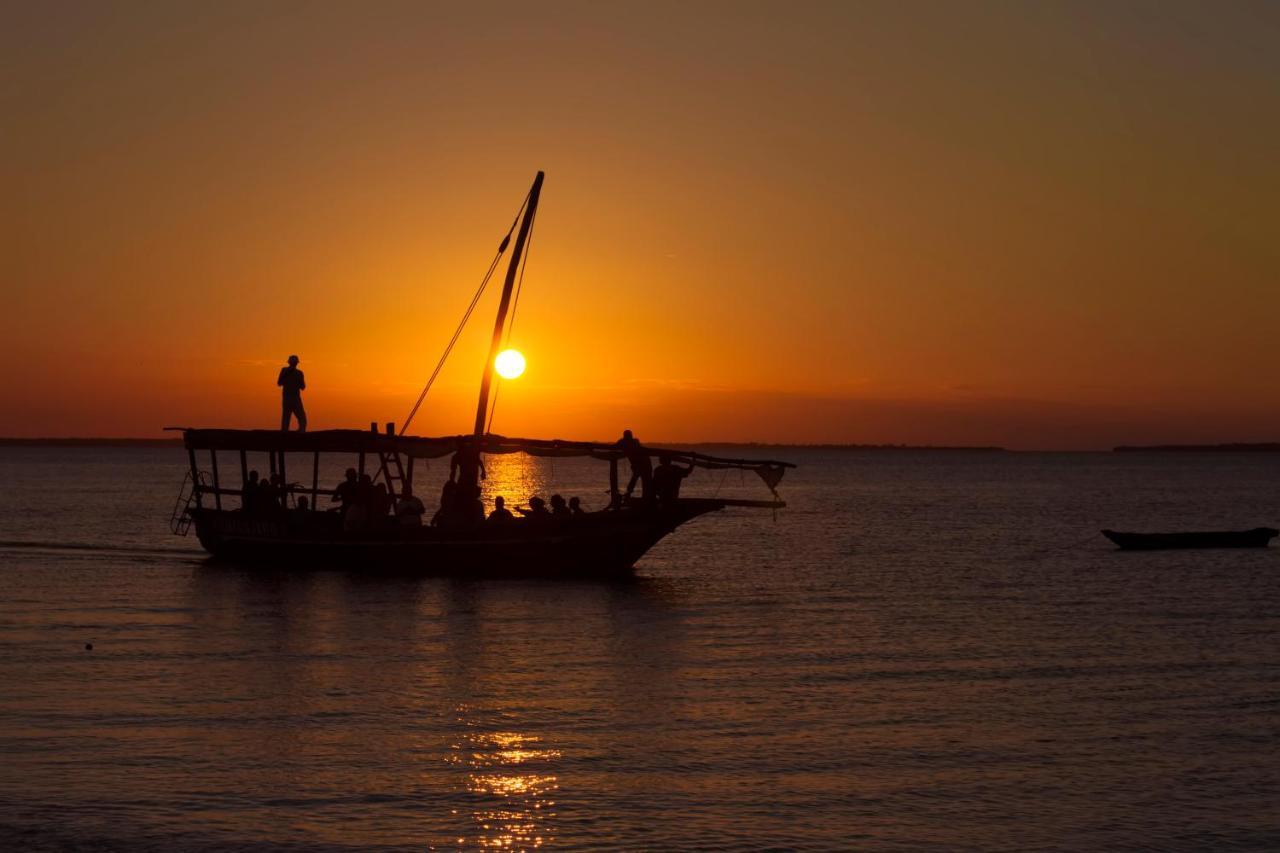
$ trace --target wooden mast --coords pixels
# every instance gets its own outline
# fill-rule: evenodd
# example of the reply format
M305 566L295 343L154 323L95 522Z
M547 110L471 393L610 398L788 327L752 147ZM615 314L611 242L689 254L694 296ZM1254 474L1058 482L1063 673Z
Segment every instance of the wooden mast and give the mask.
M492 378L495 371L494 362L501 345L504 327L519 266L537 206L545 173L538 171L531 189L506 276L496 319L490 348L485 364L477 408L474 430L476 437L485 435Z

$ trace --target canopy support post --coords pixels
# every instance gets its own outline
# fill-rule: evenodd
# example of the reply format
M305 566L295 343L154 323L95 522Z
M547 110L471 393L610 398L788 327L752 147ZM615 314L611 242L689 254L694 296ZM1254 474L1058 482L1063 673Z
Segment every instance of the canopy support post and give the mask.
M213 481L214 498L216 510L221 511L221 493L217 463L216 450L210 449L211 465L211 470Z
M311 511L315 512L318 499L318 478L320 455L318 451L313 454L313 476L311 494Z
M200 501L201 491L198 466L194 449L188 448L188 452L190 468L190 474L194 493L196 497L198 506Z

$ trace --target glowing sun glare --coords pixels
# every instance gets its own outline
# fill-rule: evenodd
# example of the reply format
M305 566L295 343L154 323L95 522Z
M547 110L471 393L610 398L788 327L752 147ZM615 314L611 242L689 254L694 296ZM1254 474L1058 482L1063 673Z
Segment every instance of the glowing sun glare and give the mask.
M526 367L525 357L518 350L509 349L500 353L496 356L494 365L497 373L504 379L514 379L522 375Z

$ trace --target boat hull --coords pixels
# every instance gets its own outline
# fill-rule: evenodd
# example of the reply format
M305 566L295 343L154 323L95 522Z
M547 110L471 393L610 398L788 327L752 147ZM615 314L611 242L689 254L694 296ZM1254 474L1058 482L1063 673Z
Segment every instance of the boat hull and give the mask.
M1103 534L1121 549L1126 550L1198 549L1211 548L1267 548L1270 540L1280 535L1280 531L1272 528L1256 528L1248 531L1223 531L1168 533L1153 533L1149 534L1103 530Z
M193 509L191 514L199 542L213 557L247 564L295 568L340 568L424 575L616 577L633 574L635 563L658 541L684 523L700 515L723 508L723 501L690 499L668 509L636 509L596 513L563 522L518 521L498 528L486 526L473 530L450 531L427 527L402 528L389 525L377 530L342 531L338 514L319 513L313 521L254 519L236 511Z

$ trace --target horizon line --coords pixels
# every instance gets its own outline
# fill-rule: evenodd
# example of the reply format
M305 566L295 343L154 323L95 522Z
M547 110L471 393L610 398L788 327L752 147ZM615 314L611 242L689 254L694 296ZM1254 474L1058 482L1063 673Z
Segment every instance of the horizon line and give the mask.
M652 446L792 448L796 449L823 450L923 451L981 453L1113 453L1136 452L1280 452L1280 442L1230 442L1173 444L1165 443L1144 445L1122 444L1107 448L1081 449L1046 448L1016 449L993 445L967 445L852 442L724 441L707 440L689 441L659 441L651 442ZM129 447L181 447L184 439L176 437L116 437L88 436L38 437L0 436L0 447Z
M847 442L728 441L705 440L689 441L671 441L659 440L647 443L655 447L666 445L735 447L787 447L821 449L917 449L983 452L1011 452L1008 448L992 445L961 445ZM184 439L177 437L121 437L87 436L38 437L0 436L0 446L59 446L106 446L117 445L182 446ZM586 439L595 443L607 444L612 440ZM409 435L404 437L414 438L420 436Z

